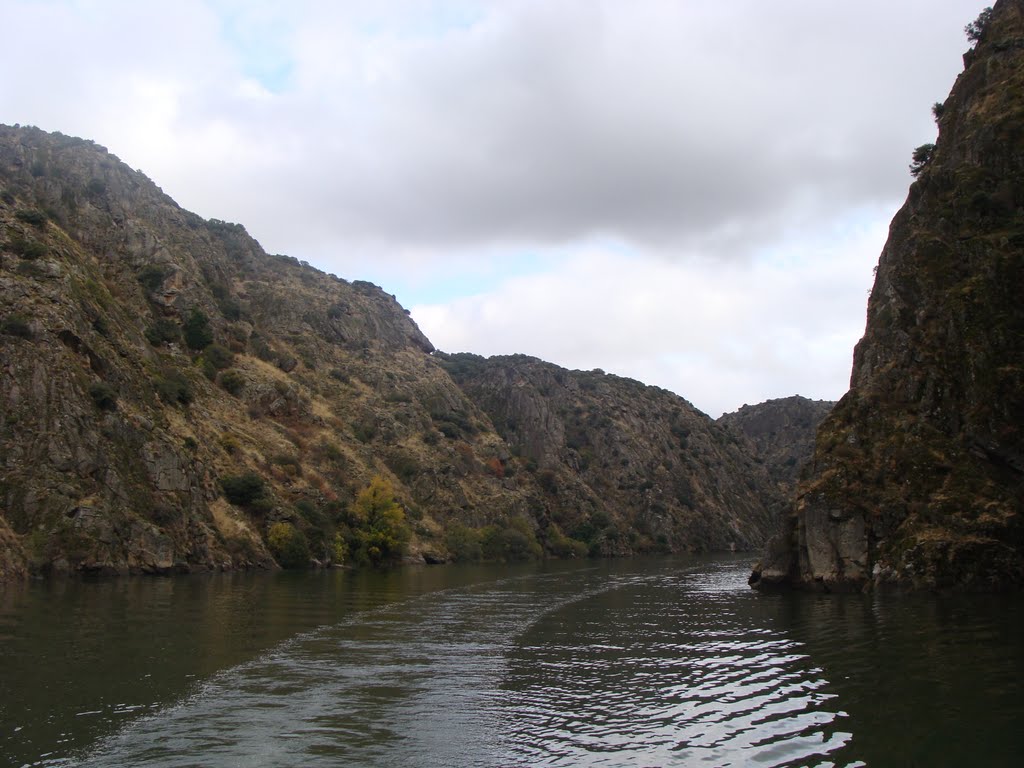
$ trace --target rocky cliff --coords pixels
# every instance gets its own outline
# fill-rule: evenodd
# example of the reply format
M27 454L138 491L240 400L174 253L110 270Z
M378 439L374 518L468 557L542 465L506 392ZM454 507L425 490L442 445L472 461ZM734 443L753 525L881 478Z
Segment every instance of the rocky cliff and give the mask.
M530 519L541 495L529 478L499 477L490 467L508 462L508 450L487 420L429 355L432 347L394 298L371 284L335 279L291 258L267 255L239 225L206 221L180 208L144 177L95 144L32 129L0 127L0 446L0 488L4 514L0 526L0 567L8 575L35 570L159 571L272 564L266 536L276 522L303 533L315 558L331 558L331 533L343 523L357 493L377 475L389 479L410 520L413 556L444 556L443 529L451 519L471 525ZM233 484L235 503L228 503L225 483Z
M388 553L418 560L601 553L753 546L765 537L765 479L745 451L743 438L728 435L678 397L613 377L565 372L539 363L503 371L498 363L458 384L396 299L370 283L342 281L289 257L267 255L240 225L205 220L180 208L149 180L94 143L30 128L0 127L0 580L35 572L160 572L336 561L356 553L375 559ZM383 489L393 494L405 523L397 519Z
M588 544L593 552L612 554L649 551L684 551L739 548L747 550L766 537L772 518L769 509L778 497L763 467L754 460L754 449L741 433L722 428L682 398L662 389L598 371L570 371L527 356L481 357L463 354L445 356L445 367L473 401L479 404L511 449L537 479L548 498L551 519L564 532Z
M792 396L787 398L773 399L757 405L744 405L735 412L724 414L717 420L718 424L741 433L753 443L758 463L763 463L768 475L786 498L790 497L795 488L802 469L812 456L818 427L834 406L834 401L813 400L799 396Z
M752 576L753 585L791 584L828 589L858 589L870 583L935 588L997 589L1024 584L1024 303L1024 1L1000 0L968 30L977 45L964 56L965 68L945 102L935 108L940 130L937 145L914 152L918 177L892 223L869 302L865 336L856 347L850 390L819 429L810 476L800 487L795 506Z

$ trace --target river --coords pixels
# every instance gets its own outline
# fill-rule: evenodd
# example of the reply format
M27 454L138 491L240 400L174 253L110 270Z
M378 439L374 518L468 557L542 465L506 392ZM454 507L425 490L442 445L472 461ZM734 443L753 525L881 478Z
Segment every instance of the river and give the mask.
M0 766L404 766L852 766L1019 765L1024 758L1024 609L1021 596L763 595L747 589L748 557L652 558L497 566L410 567L391 571L231 574L90 581L56 580L0 589Z

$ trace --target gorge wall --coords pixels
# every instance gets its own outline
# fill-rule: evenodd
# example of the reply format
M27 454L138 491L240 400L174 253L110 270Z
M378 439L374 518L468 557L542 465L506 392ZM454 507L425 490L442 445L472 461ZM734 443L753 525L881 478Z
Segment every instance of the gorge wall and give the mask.
M133 573L272 566L286 549L273 532L286 531L309 546L305 557L326 564L344 556L336 537L361 524L358 496L378 479L385 480L404 514L409 538L400 551L407 560L441 562L466 553L465 542L484 535L498 543L497 556L608 554L756 546L765 539L775 492L743 436L725 431L678 396L623 379L566 371L535 361L479 361L439 355L394 298L370 283L337 279L290 257L269 255L238 225L201 218L182 209L147 179L92 142L24 127L0 127L0 579L55 572Z
M965 69L936 113L940 130L936 146L919 149L920 171L906 202L892 222L869 301L866 333L855 349L850 391L836 406L819 431L810 470L787 517L751 578L753 586L791 585L824 589L859 589L871 584L927 588L1000 589L1024 584L1024 308L1024 42L1024 1L1000 0L975 28L976 46L964 56Z

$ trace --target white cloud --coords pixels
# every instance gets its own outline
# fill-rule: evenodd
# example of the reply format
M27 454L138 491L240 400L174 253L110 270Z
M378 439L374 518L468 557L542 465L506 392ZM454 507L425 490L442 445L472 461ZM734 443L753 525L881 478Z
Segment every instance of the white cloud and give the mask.
M443 304L413 306L412 316L438 347L447 351L472 351L486 355L525 352L570 368L599 368L674 390L711 415L769 398L795 394L835 400L847 389L853 345L863 332L864 308L873 266L885 237L885 227L857 225L784 256L765 252L748 263L649 259L598 248L571 253L548 272L510 279L493 291Z

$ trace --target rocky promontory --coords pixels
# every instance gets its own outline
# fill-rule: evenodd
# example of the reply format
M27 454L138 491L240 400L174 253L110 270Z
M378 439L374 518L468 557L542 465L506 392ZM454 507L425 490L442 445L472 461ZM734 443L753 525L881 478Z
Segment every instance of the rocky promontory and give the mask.
M924 145L914 152L916 180L892 223L869 301L866 333L855 349L851 387L819 429L809 475L800 486L795 503L751 578L754 586L790 585L828 590L860 589L873 584L916 588L988 590L1019 587L1024 581L1024 309L1021 299L1024 271L1024 0L1000 0L967 30L976 45L964 57L965 67L946 100L934 107L940 131L936 145Z

